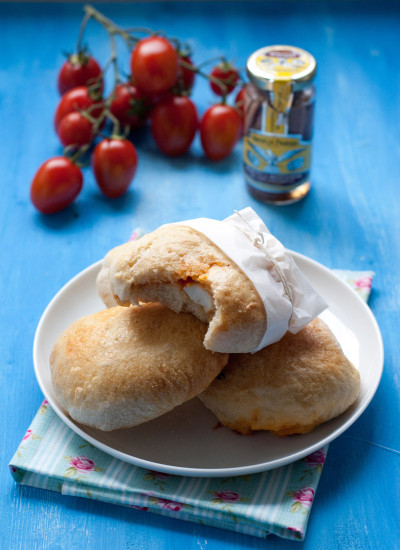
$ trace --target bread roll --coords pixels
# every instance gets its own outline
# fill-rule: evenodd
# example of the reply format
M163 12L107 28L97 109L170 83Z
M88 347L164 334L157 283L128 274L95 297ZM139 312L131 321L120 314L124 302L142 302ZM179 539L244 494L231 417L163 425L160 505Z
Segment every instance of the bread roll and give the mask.
M263 303L250 279L213 243L202 234L189 227L183 226L166 226L144 236L137 241L129 242L112 250L106 257L103 263L103 268L98 278L98 291L105 304L110 305L114 299L124 306L141 302L160 302L176 312L190 312L203 322L209 323L208 329L205 335L204 344L208 350L230 353L251 351L256 348L263 336L266 329L267 317Z
M83 318L73 323L58 339L51 353L50 361L53 386L62 408L76 421L105 431L134 426L159 416L195 396L206 388L226 364L228 356L207 351L201 343L208 327L190 314L178 314L159 304L147 304L142 307L114 307Z
M108 276L109 267L108 262L108 257L105 257L102 262L101 268L97 276L96 281L97 291L99 296L107 308L113 307L119 305L118 302L111 289Z
M223 425L243 434L248 434L255 430L269 430L281 436L305 433L310 431L318 425L339 415L356 401L360 388L360 377L358 372L343 354L339 344L326 324L319 319L316 319L295 335L288 333L278 342L269 346L254 354L245 354L231 355L228 364L221 374L198 398L215 414Z

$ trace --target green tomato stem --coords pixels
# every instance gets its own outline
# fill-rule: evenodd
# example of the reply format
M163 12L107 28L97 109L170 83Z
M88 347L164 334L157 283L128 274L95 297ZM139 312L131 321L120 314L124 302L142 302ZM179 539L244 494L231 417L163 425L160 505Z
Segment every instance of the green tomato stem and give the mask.
M83 19L82 20L80 27L77 41L76 50L78 57L83 50L84 52L84 48L82 44L84 34L88 23L91 18L92 17L90 13L85 13L85 15Z

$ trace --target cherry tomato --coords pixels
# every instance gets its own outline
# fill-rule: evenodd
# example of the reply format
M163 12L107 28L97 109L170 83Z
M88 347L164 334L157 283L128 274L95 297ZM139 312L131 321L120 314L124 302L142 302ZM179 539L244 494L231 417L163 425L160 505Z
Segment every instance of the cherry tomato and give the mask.
M102 192L109 198L117 198L125 193L134 177L137 167L137 155L136 150L132 143L126 139L112 138L101 140L95 148L92 157L92 166L97 184Z
M177 156L186 152L189 148L194 138L198 125L198 118L196 108L193 102L188 97L172 96L157 104L152 111L151 120L152 126L151 126L153 138L161 151L170 156Z
M71 112L62 118L58 127L58 135L63 146L75 146L78 148L87 144L91 141L93 134L93 124L79 112Z
M97 102L97 100L91 96L87 87L85 86L80 86L65 93L62 97L58 105L55 115L54 122L56 131L58 131L58 127L63 117L72 112L82 110L86 110ZM98 107L89 112L94 118L98 117L102 111L102 106Z
M215 82L210 81L211 88L217 95L221 96L225 96L232 92L234 88L235 88L239 78L239 74L236 68L230 64L225 62L220 65L214 67L209 75L212 77L220 80L224 86L222 86Z
M160 94L168 90L175 84L178 73L178 55L177 51L171 43L166 39L160 36L152 36L143 39L138 42L132 52L130 62L133 79L138 88L145 93L152 94Z
M151 112L154 107L161 102L173 96L174 94L170 91L168 91L161 94L158 94L154 95L150 94L146 95L146 99L149 103L149 111Z
M145 97L141 91L135 86L129 83L124 83L116 86L114 93L114 97L110 108L111 112L119 121L123 125L129 126L132 128L137 128L143 126L149 114L151 106L151 100Z
M237 94L235 100L235 107L236 109L242 117L243 120L244 118L244 111L245 91L245 87L242 87L238 93Z
M182 85L183 91L190 91L193 87L195 79L195 75L196 75L195 71L181 65L180 65L179 69L178 80L178 85ZM181 56L179 60L193 67L195 66L189 56Z
M58 88L61 95L76 87L94 84L101 74L101 69L97 61L92 57L81 53L70 56L66 62L62 66L58 76ZM100 81L100 85L102 88L102 84Z
M242 121L240 115L233 107L227 105L219 104L211 107L204 114L200 124L200 133L202 146L207 157L212 160L221 160L230 154L241 135L242 131Z
M43 163L36 173L32 182L30 194L33 205L43 214L52 214L60 211L73 202L80 192L83 184L83 176L81 170L69 159L62 156L58 156L50 159Z

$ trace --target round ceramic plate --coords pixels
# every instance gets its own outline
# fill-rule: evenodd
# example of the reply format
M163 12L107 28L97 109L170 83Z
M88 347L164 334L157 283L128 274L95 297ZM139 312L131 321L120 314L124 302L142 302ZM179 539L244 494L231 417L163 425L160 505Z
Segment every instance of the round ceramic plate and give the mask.
M293 258L308 278L315 289L328 303L329 309L321 316L329 325L339 340L346 354L359 370L361 377L361 390L357 402L341 416L321 425L308 434L279 438L267 432L258 432L250 436L243 436L223 427L217 427L217 419L196 397L162 417L130 429L105 432L78 424L66 415L61 409L52 386L49 362L49 356L56 339L69 324L79 318L103 309L103 305L97 295L95 280L100 267L100 262L95 263L74 277L59 291L46 308L38 325L35 337L33 354L36 377L43 392L53 409L68 426L86 440L102 450L120 459L145 468L181 475L217 477L249 474L282 466L308 455L339 436L360 416L371 400L379 384L383 366L383 347L379 328L369 308L348 285L323 266L297 253L292 252Z

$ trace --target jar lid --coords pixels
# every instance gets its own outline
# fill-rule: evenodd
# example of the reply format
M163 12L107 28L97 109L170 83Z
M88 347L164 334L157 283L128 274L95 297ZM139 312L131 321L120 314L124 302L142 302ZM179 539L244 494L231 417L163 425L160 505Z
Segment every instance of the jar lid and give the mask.
M317 64L315 58L309 53L301 48L284 45L275 45L261 48L249 56L247 63L247 72L250 79L257 87L266 90L272 90L274 82L292 82L294 90L300 89L307 85L315 76Z

